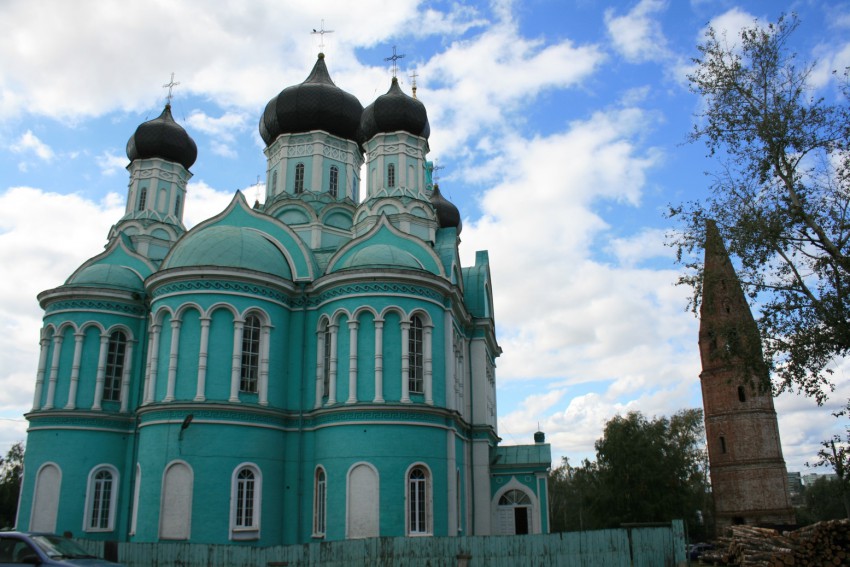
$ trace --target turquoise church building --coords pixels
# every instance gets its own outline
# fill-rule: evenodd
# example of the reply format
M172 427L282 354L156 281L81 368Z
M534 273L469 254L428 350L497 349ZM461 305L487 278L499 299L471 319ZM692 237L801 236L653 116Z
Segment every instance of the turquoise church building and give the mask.
M18 529L70 533L79 538L139 542L175 541L266 546L385 536L440 536L548 533L547 476L551 450L539 431L532 445L500 447L496 419L496 360L501 351L497 341L488 252L478 251L473 266L460 265L461 215L432 182L427 111L421 101L404 93L394 77L388 91L366 107L331 81L322 53L305 82L284 89L269 101L258 123L267 159L265 203L249 204L239 191L224 211L187 231L182 219L197 146L166 105L161 115L138 126L127 143L129 181L125 213L110 230L105 250L85 262L62 285L37 296L44 313L33 406L30 412Z

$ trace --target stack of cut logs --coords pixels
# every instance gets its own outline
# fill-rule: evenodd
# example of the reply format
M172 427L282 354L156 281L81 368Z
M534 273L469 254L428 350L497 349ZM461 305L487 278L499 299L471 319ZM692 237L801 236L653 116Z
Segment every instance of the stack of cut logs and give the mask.
M718 539L716 550L704 553L700 558L703 562L736 565L742 567L805 567L850 566L850 519L820 522L791 532L780 533L775 530L744 525L732 526L726 535Z

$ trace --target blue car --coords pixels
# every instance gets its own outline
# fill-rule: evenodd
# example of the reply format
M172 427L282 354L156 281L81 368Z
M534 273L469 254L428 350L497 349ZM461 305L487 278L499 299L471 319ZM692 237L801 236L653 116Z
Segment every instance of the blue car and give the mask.
M71 540L51 534L39 533L11 532L0 532L0 567L19 565L72 566L107 567L121 567L119 564L104 560L92 555L79 545Z

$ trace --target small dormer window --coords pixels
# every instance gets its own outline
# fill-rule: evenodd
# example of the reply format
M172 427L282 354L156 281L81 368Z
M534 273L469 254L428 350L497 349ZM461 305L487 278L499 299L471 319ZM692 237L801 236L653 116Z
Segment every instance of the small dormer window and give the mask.
M395 187L395 164L389 164L387 170L387 187Z
M740 402L746 402L746 394L745 390L743 386L738 386L737 390L738 396Z
M181 201L181 197L177 196L175 201L174 214L175 216L179 215L180 211Z
M141 187L140 192L137 211L141 211L145 209L147 193L147 187Z
M304 163L298 163L295 168L294 194L301 194L304 190Z
M332 197L336 198L338 195L338 185L339 171L336 166L331 166L329 174L329 192Z

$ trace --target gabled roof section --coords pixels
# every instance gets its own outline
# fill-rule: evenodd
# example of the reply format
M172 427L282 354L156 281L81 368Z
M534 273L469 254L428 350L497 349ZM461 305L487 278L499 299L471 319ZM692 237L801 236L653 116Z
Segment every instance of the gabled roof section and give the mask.
M143 281L156 270L155 266L146 258L134 252L126 236L121 234L121 238L114 238L109 244L104 252L86 261L66 280L65 285L74 286L107 287L137 291L144 291Z
M439 276L446 277L442 262L435 252L422 240L399 231L389 221L383 213L378 222L370 231L341 248L330 260L326 272L331 273L347 269L378 268L390 268L422 270Z
M462 268L464 284L464 301L471 314L477 318L494 318L491 277L489 267L489 256L487 251L477 251L475 265L471 267Z
M199 224L180 238L163 261L163 269L177 267L212 265L256 270L294 280L312 280L319 271L311 252L293 230L273 217L251 209L241 192L237 191L228 207L221 213Z

